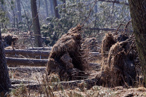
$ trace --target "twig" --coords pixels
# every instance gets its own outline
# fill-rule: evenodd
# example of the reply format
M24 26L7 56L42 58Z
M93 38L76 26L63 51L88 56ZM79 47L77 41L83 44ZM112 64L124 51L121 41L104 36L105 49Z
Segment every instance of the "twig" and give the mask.
M125 24L120 24L117 29L115 33L117 35L119 33L117 33L122 25L123 25Z
M125 26L123 34L125 34L127 28L131 22L131 20L129 21L128 22Z

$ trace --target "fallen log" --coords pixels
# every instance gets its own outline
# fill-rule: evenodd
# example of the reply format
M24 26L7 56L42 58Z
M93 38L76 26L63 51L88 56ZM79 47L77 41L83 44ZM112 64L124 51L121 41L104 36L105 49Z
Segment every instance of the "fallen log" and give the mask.
M116 1L110 0L97 0L103 2L113 3L114 5L114 3L119 4L123 4L129 6L129 3L117 1L115 0Z
M8 67L9 66L22 66L20 65L29 66L46 66L46 64L48 61L48 59L34 59L20 58L14 58L6 57Z
M22 58L18 58L6 57L8 67L9 66L46 66L46 64L48 61L48 59L34 59ZM35 67L35 69L28 67L29 68L24 67L26 68L20 68L23 70L30 70L28 69L33 70L42 70L40 71L44 70L44 68L36 69ZM100 65L95 63L90 63L89 66L92 67L100 67Z
M26 80L22 80L16 79L11 79L11 84L27 84L36 83L38 82L32 81L28 80L30 81Z
M53 48L51 47L29 47L28 50L51 50Z
M74 89L78 87L83 89L84 88L90 89L91 87L97 84L98 80L97 78L95 78L91 79L79 80L68 81L54 82L46 84L34 84L36 83L30 84L23 84L23 86L29 88L27 89L39 90L44 87L49 85L50 86L51 86L53 91L57 91L63 88L64 89ZM22 85L14 84L13 83L12 88L17 88L22 87Z
M10 50L6 50L5 48L5 54L14 55L20 55L32 57L35 58L33 57L38 57L39 56L41 58L48 58L48 57L50 53L50 51L46 51L32 50L26 50L20 49Z
M109 31L116 32L117 30L118 29L110 28L86 28L85 29L93 30L97 30L101 31L99 30L105 31ZM131 30L126 30L120 29L117 31L121 32L125 31L126 32L134 32Z
M21 49L9 50L5 49L5 54L12 55L22 55L26 57L28 56L32 58L38 57L41 58L47 59L51 51L50 50L46 51L42 51L41 49L41 51L37 50L25 50ZM100 56L100 53L98 52L90 52L90 57L96 57Z
M33 67L27 66L29 67L24 66L26 67L8 67L9 71L13 71L24 72L34 72L32 73L37 72L45 72L46 68L47 67ZM97 68L95 69L100 69L101 65L102 64L93 63L91 63L89 64L90 68L95 68L93 69ZM12 60L12 59L11 58L11 60ZM21 64L21 63L20 62L20 64ZM9 65L9 64L8 63L8 65ZM20 65L19 64L19 66L20 66Z
M24 72L34 72L32 73L37 72L45 72L46 67L28 67L24 66L26 67L8 67L9 71L13 71Z

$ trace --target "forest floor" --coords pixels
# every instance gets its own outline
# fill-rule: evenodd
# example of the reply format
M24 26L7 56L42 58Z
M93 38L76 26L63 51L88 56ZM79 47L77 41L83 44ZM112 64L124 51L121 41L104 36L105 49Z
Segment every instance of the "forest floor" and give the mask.
M51 82L47 82L47 84L46 85L45 78L45 71L46 67L32 67L21 66L17 67L9 67L9 74L11 79L12 85L12 90L10 94L10 97L146 97L146 88L145 88L141 85L140 84L134 87L127 86L129 87L117 86L112 88L104 86L92 85L92 87L88 88L87 87L85 82L78 80L62 82L63 81L58 81L57 76L56 77L54 76L55 81L56 79L58 89L57 90L55 86L52 85L55 83ZM92 66L89 71L90 74L87 80L91 80L95 78L99 73L101 73L100 69L101 59L97 60L93 63L95 63L99 66ZM73 85L75 84L74 82L80 83L79 84L79 86ZM69 85L65 86L66 82ZM60 83L65 83L60 85ZM45 85L45 86L43 85L44 83ZM72 85L72 86L70 85L71 83Z
M56 97L146 97L146 88L142 87L137 88L131 87L125 88L121 86L119 86L112 88L100 86L94 85L92 88L88 89L87 88L83 86L81 87L77 87L73 88L73 89L69 86L65 88L61 88L56 90L40 88L28 88L24 86L27 85L35 84L39 85L43 83L45 72L45 67L9 67L9 72L13 88L14 86L15 88L12 89L11 96L14 97L49 97L47 96ZM89 79L91 79L95 77L95 75L97 75L99 71L98 68L93 67L91 68L94 70L90 71L90 74ZM16 87L18 86L20 86L21 87Z

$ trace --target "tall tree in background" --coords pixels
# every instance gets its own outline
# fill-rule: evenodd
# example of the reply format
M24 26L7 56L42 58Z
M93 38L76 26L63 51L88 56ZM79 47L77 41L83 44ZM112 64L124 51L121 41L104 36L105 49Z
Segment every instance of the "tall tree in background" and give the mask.
M19 20L19 16L18 12L19 14L19 9L17 7L17 0L14 0L14 9L15 15L14 19L15 21L15 25L14 25L17 29L18 27Z
M12 12L13 18L12 17L13 22L12 27L15 28L16 24L16 13L17 11L15 7L16 5L15 6L16 3L12 1L10 2L8 3L10 3Z
M0 0L0 12L1 26L3 28L7 27L6 26L5 24L9 17L9 14L5 13L7 12L5 4L6 3L2 0L1 2Z
M64 5L63 7L66 8L66 0L62 0Z
M144 81L146 85L146 0L127 0L129 1L130 9L131 16L132 20L133 30L134 28L134 33L136 40L136 44L140 60L140 62L142 66L144 77Z
M45 0L45 4L46 10L46 17L50 16L49 15L49 14L48 11L49 13L48 8L48 4L47 0Z
M97 13L98 11L98 6L96 1L95 3L94 12Z
M11 87L11 83L9 77L8 68L7 68L5 56L4 49L1 36L1 29L0 32L0 97L5 97L1 94L8 92L10 87Z
M59 15L58 8L56 8L57 6L57 0L53 0L54 10L56 19L57 18L61 17Z
M21 5L20 0L16 0L17 4L18 14L18 21L21 22L22 21L21 12Z
M53 4L53 0L49 0L50 2L50 12L52 13L50 13L53 17L54 15L54 9Z
M38 16L37 7L36 0L31 0L31 9L32 13L33 25L33 29L35 36L35 46L38 47L42 47L41 37L40 30L39 17Z
M4 5L4 1L2 1L4 0L0 1L0 7L4 12L5 10Z

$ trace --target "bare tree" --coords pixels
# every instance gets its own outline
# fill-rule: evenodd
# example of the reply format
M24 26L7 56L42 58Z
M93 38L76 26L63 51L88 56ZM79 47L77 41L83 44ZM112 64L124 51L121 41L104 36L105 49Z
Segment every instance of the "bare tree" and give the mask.
M127 0L129 1L130 11L132 20L133 30L134 28L134 33L136 40L136 44L140 60L141 66L142 64L142 69L143 69L142 71L144 75L144 81L146 86L146 0Z
M8 92L10 87L11 87L11 83L9 77L8 69L6 63L5 54L2 40L1 35L1 29L0 32L0 93L4 94L3 93L6 94L4 93ZM4 97L1 95L0 95L0 96Z
M45 1L46 13L46 17L50 16L49 15L49 14L48 11L49 13L48 8L48 4L47 0L43 0Z
M96 3L94 8L94 12L97 13L98 9L98 7L97 2L94 3Z
M16 0L17 4L18 14L18 19L20 23L22 21L21 12L21 5L20 0Z
M53 0L49 0L50 2L50 7L51 15L54 16L54 9L53 4Z
M25 10L23 2L20 2L23 10L24 12L24 14L26 18L25 17L26 21L26 24L29 32L31 29L31 25L29 23L29 17L28 19L29 16L27 14L28 9L26 12L26 8Z
M36 0L31 0L31 9L32 13L33 25L33 29L35 36L35 46L40 47L42 47L41 37L40 30L39 17L38 16L37 7Z
M59 15L58 8L56 8L57 6L57 0L53 0L54 10L56 19L57 18L61 17Z
M63 1L64 6L62 7L66 8L66 0L63 0Z

